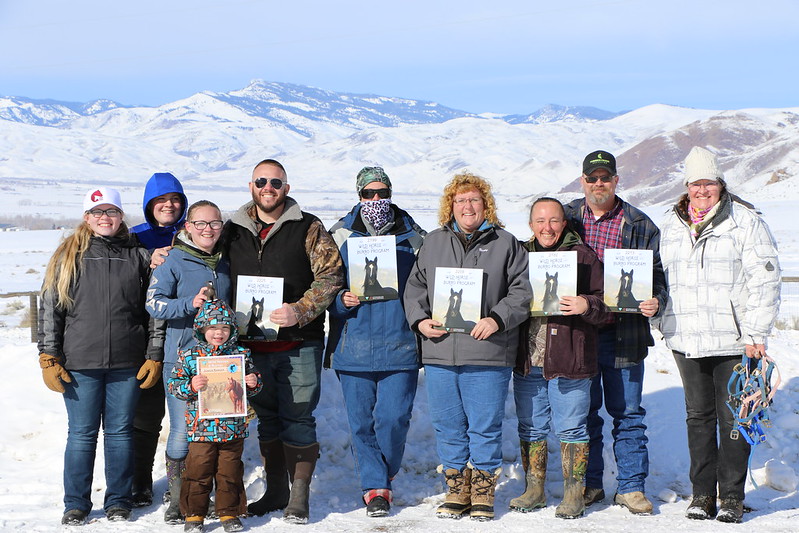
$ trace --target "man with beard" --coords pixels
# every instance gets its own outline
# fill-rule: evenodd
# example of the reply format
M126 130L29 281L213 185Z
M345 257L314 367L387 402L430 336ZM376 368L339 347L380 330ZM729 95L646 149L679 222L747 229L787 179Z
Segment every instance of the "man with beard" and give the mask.
M248 506L248 512L258 515L284 508L284 520L295 523L306 523L309 515L308 498L310 481L319 453L313 412L319 400L325 316L324 312L344 285L343 266L337 245L318 218L301 210L297 202L288 195L290 188L284 166L276 160L266 159L255 166L249 186L253 200L241 207L225 225L221 239L223 252L229 258L235 295L238 275L283 277L283 305L271 312L269 319L280 327L276 341L242 341L252 352L253 360L263 378L264 386L261 392L249 399L258 417L258 439L265 466L267 488L262 498Z
M665 308L667 290L659 252L659 230L646 214L615 195L618 181L615 156L600 149L585 156L580 182L586 198L575 200L565 206L566 217L584 241L604 261L604 249L651 249L653 253L653 297L642 301L639 306L640 314L614 313L607 323L600 326L598 349L599 373L592 379L588 429L590 441L584 496L586 506L604 499L603 481L603 420L598 413L604 402L608 414L613 418L614 453L617 466L617 489L614 501L634 514L650 514L653 508L651 501L645 496L645 482L649 467L644 409L641 405L644 368L643 361L654 342L650 329L648 318L657 315Z

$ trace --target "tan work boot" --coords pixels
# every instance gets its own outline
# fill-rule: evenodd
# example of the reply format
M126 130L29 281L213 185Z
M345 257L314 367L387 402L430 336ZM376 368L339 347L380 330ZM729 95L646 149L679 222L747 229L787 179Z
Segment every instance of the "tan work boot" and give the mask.
M467 466L461 471L453 468L444 470L443 465L439 465L438 472L444 474L448 490L444 503L438 507L436 513L439 518L448 518L459 519L468 514L471 508L471 484L472 470Z
M520 512L528 512L538 508L546 507L546 497L544 489L547 463L547 440L530 442L520 440L521 457L522 465L525 471L525 493L511 500L509 506L510 510Z
M653 504L640 490L623 494L616 494L614 500L617 505L624 506L633 514L651 514L653 510Z
M601 488L589 487L585 487L583 495L584 495L584 505L587 507L593 504L604 500L606 496L604 490Z
M494 496L497 481L502 468L498 468L493 472L475 469L472 470L471 485L471 508L470 515L473 520L484 521L494 520Z
M562 469L564 481L564 494L563 499L556 509L556 517L568 519L580 518L585 512L584 495L584 478L587 467L589 443L585 442L561 442L561 451Z

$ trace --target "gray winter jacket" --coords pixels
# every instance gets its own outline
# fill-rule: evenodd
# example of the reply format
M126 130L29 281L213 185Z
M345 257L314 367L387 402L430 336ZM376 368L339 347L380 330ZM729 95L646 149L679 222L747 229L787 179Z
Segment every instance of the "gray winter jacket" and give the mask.
M764 344L776 318L780 301L780 268L777 256L777 247L768 227L756 211L726 195L721 198L718 212L695 240L691 237L685 215L676 208L667 216L662 228L660 251L669 288L669 298L665 311L655 323L663 334L669 348L692 357L743 355L746 344Z
M452 366L471 365L496 366L514 366L519 338L517 327L528 318L532 292L528 275L528 254L513 235L503 229L492 227L474 236L467 250L450 226L445 226L428 234L419 252L416 264L412 270L405 289L404 300L407 319L412 328L418 332L418 323L430 317L434 295L436 267L478 268L483 270L483 292L481 317L493 317L501 329L485 340L476 340L467 333L451 333L437 339L429 339L420 334L423 364L431 364Z

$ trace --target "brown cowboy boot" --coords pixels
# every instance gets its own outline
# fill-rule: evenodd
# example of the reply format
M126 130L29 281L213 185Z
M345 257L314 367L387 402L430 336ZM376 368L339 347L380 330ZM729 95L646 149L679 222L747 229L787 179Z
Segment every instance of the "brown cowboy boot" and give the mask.
M520 512L528 512L538 508L546 507L546 498L544 487L547 464L547 440L530 442L520 440L522 465L525 471L525 492L518 497L511 500L509 506L510 510Z
M471 482L472 470L467 466L462 471L453 468L444 470L443 465L439 465L438 472L444 474L446 483L449 489L444 503L437 508L436 513L439 518L448 518L459 519L470 512L471 504Z
M498 468L493 472L475 469L472 470L471 487L472 491L471 498L471 508L470 515L473 520L484 521L494 520L494 495L497 481L502 469Z
M564 494L563 499L556 509L556 517L570 519L577 518L583 516L585 509L583 493L584 489L584 478L587 466L589 444L585 442L561 442L561 449L562 469L564 481Z

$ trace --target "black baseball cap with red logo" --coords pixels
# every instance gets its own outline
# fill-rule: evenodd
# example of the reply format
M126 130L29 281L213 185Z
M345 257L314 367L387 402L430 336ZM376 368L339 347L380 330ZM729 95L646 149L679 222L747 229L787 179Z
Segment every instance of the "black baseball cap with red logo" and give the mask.
M587 176L598 169L605 169L613 176L617 175L616 164L616 160L613 155L606 151L599 150L591 153L586 156L583 162L583 174Z

